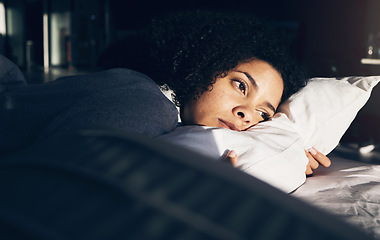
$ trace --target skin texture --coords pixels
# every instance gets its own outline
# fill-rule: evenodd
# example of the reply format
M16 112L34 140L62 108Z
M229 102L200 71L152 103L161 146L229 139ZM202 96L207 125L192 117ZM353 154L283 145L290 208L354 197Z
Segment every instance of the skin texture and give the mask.
M217 78L215 83L207 91L200 95L198 99L193 99L185 105L182 110L181 119L185 125L190 125L194 124L215 127L220 127L238 131L244 131L262 121L267 120L273 116L281 100L284 87L281 75L269 63L259 60L250 60L252 61L240 64L235 68L229 71L226 76Z

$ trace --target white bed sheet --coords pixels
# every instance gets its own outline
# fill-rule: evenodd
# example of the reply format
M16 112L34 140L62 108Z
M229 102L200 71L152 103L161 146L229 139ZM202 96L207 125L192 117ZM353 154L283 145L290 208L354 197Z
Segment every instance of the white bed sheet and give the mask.
M300 198L328 212L337 216L341 219L358 227L378 239L380 239L380 164L371 164L355 161L340 157L330 157L332 161L331 167L318 169L318 173L307 179L304 185L291 194L294 196Z

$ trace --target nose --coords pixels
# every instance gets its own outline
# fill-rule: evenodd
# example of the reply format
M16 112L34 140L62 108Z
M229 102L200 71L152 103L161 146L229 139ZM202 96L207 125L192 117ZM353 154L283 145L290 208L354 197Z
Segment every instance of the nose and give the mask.
M243 128L245 129L253 125L257 124L257 122L255 122L253 110L250 109L250 108L242 106L238 106L233 109L233 113L236 118L237 118L239 122L241 122Z

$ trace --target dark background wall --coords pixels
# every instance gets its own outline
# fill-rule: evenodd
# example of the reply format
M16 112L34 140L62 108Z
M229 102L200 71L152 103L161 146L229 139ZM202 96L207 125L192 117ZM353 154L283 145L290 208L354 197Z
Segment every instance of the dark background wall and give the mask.
M148 23L148 19L168 11L179 9L193 9L197 8L220 9L231 9L251 12L277 21L287 27L290 37L294 39L292 46L295 54L300 61L308 66L311 74L317 76L341 76L363 74L372 74L373 69L360 63L360 59L366 56L366 48L369 29L371 25L369 18L371 0L310 0L306 1L296 0L285 1L281 0L257 1L228 1L224 0L216 1L158 1L151 3L144 1L125 1L121 3L115 0L111 0L111 9L116 28L120 31L137 29Z
M72 64L78 68L90 68L95 66L96 60L108 45L122 38L129 33L138 29L148 24L151 18L173 11L184 9L212 9L235 10L250 12L276 21L284 27L288 34L294 54L300 62L308 67L312 76L329 76L370 75L380 73L377 67L360 64L361 58L366 57L366 50L369 32L375 33L380 32L380 20L377 13L380 9L380 4L378 0L268 0L239 0L235 1L227 0L203 0L182 1L166 0L158 1L136 0L69 0L2 0L8 9L8 27L14 26L13 32L18 33L9 37L5 48L5 54L24 68L26 51L25 42L32 39L33 45L33 61L38 65L43 65L42 42L42 14L47 10L52 20L56 14L62 19L65 13L70 12L70 26L66 26L66 31L70 32L62 41L70 41L71 49ZM51 56L52 65L56 64ZM49 38L53 42L53 35Z

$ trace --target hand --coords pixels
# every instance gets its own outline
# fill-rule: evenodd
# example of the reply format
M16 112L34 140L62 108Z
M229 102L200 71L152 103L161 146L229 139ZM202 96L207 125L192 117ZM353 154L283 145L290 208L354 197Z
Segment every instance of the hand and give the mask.
M305 174L310 176L311 175L313 174L313 170L317 169L319 167L319 163L320 164L325 167L329 167L331 164L331 160L326 156L313 148L309 148L305 150L305 153L309 160L308 164L306 168Z

